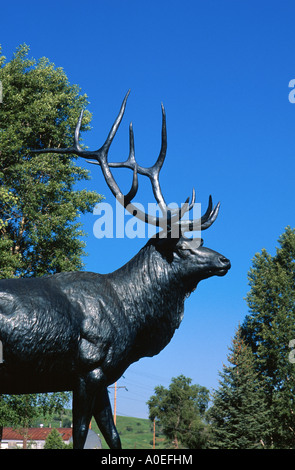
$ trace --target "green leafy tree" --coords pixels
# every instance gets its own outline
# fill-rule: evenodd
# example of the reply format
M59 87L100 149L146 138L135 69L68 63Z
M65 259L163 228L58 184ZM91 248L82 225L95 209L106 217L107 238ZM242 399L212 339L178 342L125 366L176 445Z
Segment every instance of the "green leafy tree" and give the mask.
M71 271L83 268L82 257L84 253L85 242L80 238L85 235L78 220L80 215L93 210L94 205L101 200L101 196L95 192L76 189L77 183L89 179L89 172L75 164L76 157L67 155L47 154L32 154L29 150L50 147L66 147L72 145L74 130L80 110L88 104L87 95L81 95L78 85L70 85L67 77L62 68L57 68L45 57L37 61L28 58L29 47L25 45L19 47L12 60L6 63L1 57L0 79L3 89L3 101L0 105L0 197L0 277L28 276L36 276L63 271ZM82 131L88 130L91 117L89 111L84 112Z
M295 448L295 408L294 404L295 390L295 365L289 359L290 350L289 345L291 340L295 339L295 229L287 227L279 239L279 244L273 256L264 249L259 253L255 255L249 274L249 283L251 288L247 296L247 301L249 308L249 312L242 326L243 336L251 348L255 356L256 369L260 374L264 382L266 398L270 410L273 430L269 444L276 448Z
M0 186L0 201L1 209L0 228L0 278L6 278L13 277L13 274L18 267L19 255L14 255L12 249L12 241L6 235L7 225L8 227L9 214L12 206L16 204L17 200L16 196L4 186ZM0 172L0 178L4 175Z
M0 278L27 277L37 276L64 271L73 271L83 269L82 258L85 254L84 233L79 219L80 215L92 211L95 204L101 200L101 196L95 192L76 188L89 178L89 172L75 164L76 157L68 155L44 154L40 155L31 153L29 149L38 149L51 146L62 147L71 145L75 127L81 108L85 108L88 103L86 95L81 95L78 85L71 85L63 69L57 68L45 57L38 60L28 58L29 46L23 45L18 48L11 61L7 62L4 56L0 56L0 76L3 92L3 100L0 104L0 272ZM39 396L5 396L0 402L0 426L7 422L24 427L29 426L36 406L42 407L46 413L54 404L68 401L69 394L44 394ZM85 110L82 131L88 130L91 117L89 112Z
M27 445L28 429L40 415L40 410L44 416L46 414L51 416L55 413L61 413L69 399L68 393L62 392L59 393L35 394L17 395L3 395L1 399L0 414L0 426L11 425L19 429L23 436L23 448L26 449Z
M149 408L149 417L152 421L156 421L157 425L161 428L163 433L171 444L177 449L179 446L191 448L202 448L206 446L206 427L204 423L205 412L208 406L209 398L209 392L206 388L199 385L191 385L191 379L181 375L179 377L173 378L168 389L162 386L155 387L155 395L152 396L147 403Z
M228 365L223 365L223 371L219 373L221 378L219 389L213 393L213 404L208 413L211 426L210 446L222 449L250 449L261 448L265 446L265 442L270 432L270 419L269 412L265 399L263 385L258 374L255 370L255 364L254 357L250 348L241 337L241 328L239 327L233 340L228 357Z

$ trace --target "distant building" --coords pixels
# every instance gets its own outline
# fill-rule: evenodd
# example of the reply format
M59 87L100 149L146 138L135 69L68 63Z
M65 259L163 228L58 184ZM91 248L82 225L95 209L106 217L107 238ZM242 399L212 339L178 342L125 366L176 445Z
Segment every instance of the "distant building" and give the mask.
M45 444L45 440L51 432L53 428L48 428L41 427L37 428L29 428L28 433L27 440L27 444L30 449L43 449ZM4 427L3 432L1 444L1 449L23 448L23 435L19 430L15 430L11 427ZM101 449L101 441L99 437L93 430L89 429L86 441L84 448L91 449ZM72 428L56 428L60 434L65 444L69 444L72 440Z

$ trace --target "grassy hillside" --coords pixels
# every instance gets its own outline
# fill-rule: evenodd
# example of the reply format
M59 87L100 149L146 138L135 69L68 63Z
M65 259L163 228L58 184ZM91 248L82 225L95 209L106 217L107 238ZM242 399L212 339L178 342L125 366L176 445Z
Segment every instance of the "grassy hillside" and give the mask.
M117 420L116 425L118 431L121 439L123 449L153 449L153 426L151 422L147 419L128 417L117 416ZM156 431L156 448L159 449L164 448L164 436L160 434ZM95 420L92 420L92 429L100 435L102 442L103 449L108 449L108 447L100 433L96 424Z

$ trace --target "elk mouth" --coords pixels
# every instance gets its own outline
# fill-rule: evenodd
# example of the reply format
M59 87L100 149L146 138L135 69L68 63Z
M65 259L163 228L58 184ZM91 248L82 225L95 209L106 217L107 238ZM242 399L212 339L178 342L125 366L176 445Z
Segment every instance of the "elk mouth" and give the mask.
M226 258L223 258L222 256L222 262L224 265L220 268L217 270L216 275L219 276L223 276L228 272L231 267L231 265L230 261Z
M221 277L225 275L231 267L231 265L230 261L226 258L222 256L220 258L220 262L221 266L220 267L216 267L208 271L209 275L215 275Z
M214 273L216 275L220 277L224 276L226 273L227 275L227 273L230 268L230 266L227 268L223 268Z

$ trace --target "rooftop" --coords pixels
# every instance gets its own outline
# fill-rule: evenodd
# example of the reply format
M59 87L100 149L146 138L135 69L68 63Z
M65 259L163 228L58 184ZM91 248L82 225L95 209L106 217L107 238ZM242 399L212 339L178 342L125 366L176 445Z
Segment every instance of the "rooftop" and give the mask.
M27 438L34 441L41 440L46 440L47 436L48 436L54 428L43 428L40 427L36 428L28 428L28 434ZM23 435L20 431L15 429L11 427L4 427L3 430L2 440L23 440ZM69 441L72 436L72 428L56 428L61 435L64 441Z

